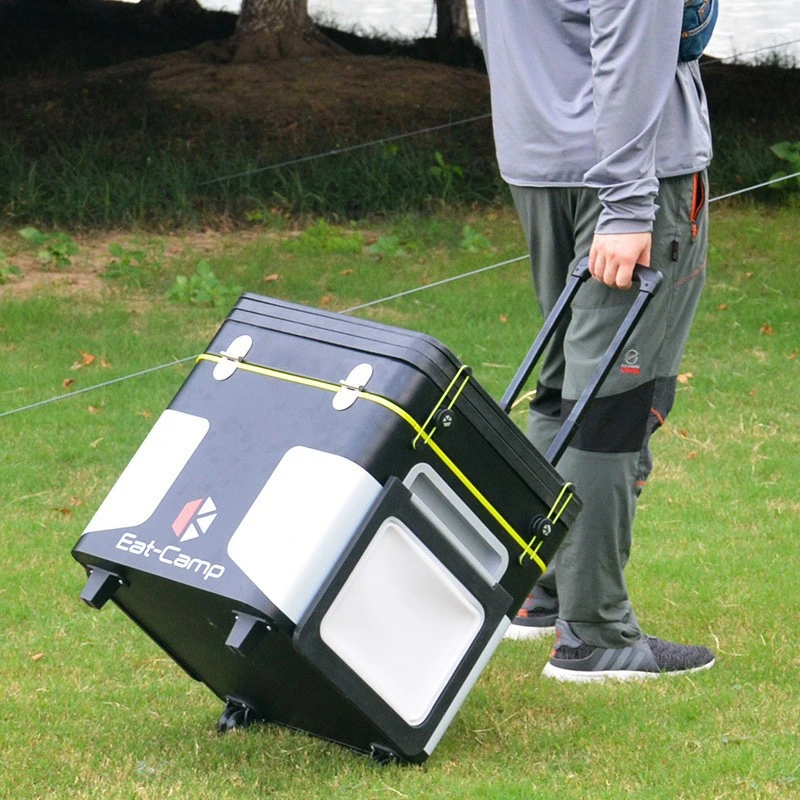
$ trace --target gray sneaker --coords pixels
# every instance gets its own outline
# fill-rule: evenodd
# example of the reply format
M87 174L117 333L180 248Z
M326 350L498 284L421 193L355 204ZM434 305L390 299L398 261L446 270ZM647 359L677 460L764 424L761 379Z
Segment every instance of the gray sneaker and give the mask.
M529 594L523 605L504 634L504 639L525 640L535 639L554 634L558 610L558 599L535 587L533 591Z
M640 679L667 674L684 674L711 668L715 662L714 654L707 647L683 645L648 636L629 646L615 649L590 646L577 637L566 622L558 620L556 624L556 640L549 662L544 666L543 675L562 681L575 682Z

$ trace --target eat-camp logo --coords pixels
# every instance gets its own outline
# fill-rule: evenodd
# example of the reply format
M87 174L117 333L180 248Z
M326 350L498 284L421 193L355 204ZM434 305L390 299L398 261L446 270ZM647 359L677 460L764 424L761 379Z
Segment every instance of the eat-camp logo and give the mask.
M181 542L192 540L207 532L217 515L217 508L212 499L208 497L187 502L172 524L172 529Z

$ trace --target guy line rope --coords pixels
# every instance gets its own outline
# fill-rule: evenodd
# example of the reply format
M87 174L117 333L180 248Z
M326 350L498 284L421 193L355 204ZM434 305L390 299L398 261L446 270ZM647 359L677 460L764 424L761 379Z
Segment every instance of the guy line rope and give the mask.
M259 172L298 164L321 158L417 135L490 118L490 113L432 127L418 131L389 137L371 142L355 145L301 158L286 162L232 175L224 176L197 184L202 186ZM31 410L52 403L116 384L188 362L196 359L196 354L93 385L68 392L16 408L0 412L0 418ZM385 297L364 303L344 310L340 313L350 313L397 299L516 263L528 259L528 254L520 256L431 283L416 287ZM795 178L800 178L800 171L709 199L709 204ZM797 43L800 39L774 46L775 47ZM741 55L748 55L768 48L761 48ZM728 59L709 59L713 61L724 61Z
M197 187L210 185L226 181L297 165L332 156L341 155L346 153L446 129L476 122L491 118L490 112L483 114L417 130L357 144L333 149L323 152L309 155L278 163L255 168L221 176L197 183ZM759 48L743 53L721 58L711 57L704 59L703 64L722 63L758 53L767 50L772 50L800 43L800 38L782 43Z
M96 384L68 392L0 413L0 418L30 410L52 403L139 377L196 359L196 354ZM346 309L339 313L346 314L377 305L460 280L497 269L504 266L526 260L530 257L526 254L473 270L400 292ZM720 196L709 199L709 204L751 191L794 178L800 178L800 172L778 178Z

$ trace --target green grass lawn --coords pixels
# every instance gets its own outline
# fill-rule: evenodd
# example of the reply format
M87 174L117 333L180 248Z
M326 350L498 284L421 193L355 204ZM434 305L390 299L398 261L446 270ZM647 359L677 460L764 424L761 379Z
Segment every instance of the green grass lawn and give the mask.
M191 368L190 361L79 394L69 393L200 353L226 314L237 287L339 311L524 254L524 243L512 213L501 211L332 226L319 223L300 232L274 223L255 233L170 241L143 234L118 234L116 256L76 238L78 250L43 288L22 291L47 253L14 234L0 234L0 355L0 568L0 679L5 698L0 736L0 798L389 798L744 798L800 797L800 699L796 682L800 664L796 529L800 502L797 497L800 291L796 282L800 235L796 209L723 208L714 207L708 285L686 355L676 409L655 443L657 467L640 503L636 547L627 575L639 616L651 634L712 646L719 659L710 672L631 685L571 686L541 679L549 643L503 642L432 757L422 767L379 767L362 757L304 734L265 725L221 736L214 732L222 703L187 676L114 606L94 612L78 601L85 575L69 553L94 511ZM518 262L357 311L363 316L434 334L447 344L499 398L538 327L525 262ZM16 412L39 401L69 394L65 399Z

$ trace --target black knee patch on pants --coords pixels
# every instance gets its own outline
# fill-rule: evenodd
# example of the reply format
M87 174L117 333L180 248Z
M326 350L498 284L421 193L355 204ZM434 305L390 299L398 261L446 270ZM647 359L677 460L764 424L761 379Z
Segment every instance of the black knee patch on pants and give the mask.
M530 408L540 414L551 417L560 417L562 409L562 400L560 390L545 386L541 383L537 383L536 391L534 396L530 403Z
M595 398L589 405L569 446L585 451L605 453L616 453L639 452L643 445L647 431L647 425L653 400L655 381L650 381L627 392L606 397ZM577 401L563 400L561 410L562 418L566 419Z

